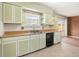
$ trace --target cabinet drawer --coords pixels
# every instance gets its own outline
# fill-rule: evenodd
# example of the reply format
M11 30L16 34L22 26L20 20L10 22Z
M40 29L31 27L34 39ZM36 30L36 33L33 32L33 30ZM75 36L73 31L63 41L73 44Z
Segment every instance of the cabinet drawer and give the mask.
M31 39L39 38L39 35L31 35L31 37L30 35Z
M5 43L13 41L17 41L17 39L11 38L4 38L3 37L2 42Z
M14 37L6 38L2 38L3 42L11 41L15 41L19 40L26 39L28 40L30 36L20 36L18 37Z
M40 38L44 38L45 39L46 38L46 34L40 34L39 36Z

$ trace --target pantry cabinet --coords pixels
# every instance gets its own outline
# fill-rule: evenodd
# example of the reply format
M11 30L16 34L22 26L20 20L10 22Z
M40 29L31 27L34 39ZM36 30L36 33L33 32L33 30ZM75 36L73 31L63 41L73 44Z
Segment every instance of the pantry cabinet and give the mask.
M20 6L16 6L11 4L5 3L3 3L3 19L4 23L21 23L21 7Z

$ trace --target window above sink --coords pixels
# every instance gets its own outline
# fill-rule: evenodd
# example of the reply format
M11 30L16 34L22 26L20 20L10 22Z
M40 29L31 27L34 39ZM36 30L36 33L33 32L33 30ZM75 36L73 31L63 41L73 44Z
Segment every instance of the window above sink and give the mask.
M29 30L33 30L42 29L41 22L42 24L41 20L42 22L42 13L40 12L27 9L22 9L23 17L22 15L23 20L22 25L23 27L29 29Z
M23 10L23 21L24 19L23 25L26 26L31 25L29 26L37 25L41 25L42 13L40 13L35 11L24 9Z

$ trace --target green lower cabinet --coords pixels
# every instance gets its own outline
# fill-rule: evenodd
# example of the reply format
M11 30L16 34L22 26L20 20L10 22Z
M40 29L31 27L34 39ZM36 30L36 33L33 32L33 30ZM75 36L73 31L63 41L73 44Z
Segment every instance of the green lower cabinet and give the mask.
M29 52L33 52L37 50L37 44L36 39L33 39L33 38L29 40Z
M47 47L46 46L46 39L45 38L41 38L40 41L40 49L43 48Z
M35 38L32 42L32 50L35 51L37 50L37 40Z
M32 43L32 48L31 48L33 53L33 51L36 51L36 39L32 39L31 45Z
M32 51L34 51L39 50L39 46L40 48L39 43L39 39L33 39L32 42Z
M29 49L28 51L29 47L28 43L29 44L28 40L20 40L19 43L18 48L19 46L18 50L19 48L19 56L29 53Z
M36 44L36 50L39 50L40 48L40 41L38 37L35 42Z
M1 38L0 41L0 58L2 55L2 49Z
M47 36L43 35L32 35L30 40L29 41L29 50L30 52L34 52L35 51L46 47L46 41L45 37ZM42 36L42 37L41 38L41 36Z
M9 43L3 44L3 56L6 57L12 57L16 56L16 42L11 42Z
M40 34L40 49L47 47L46 46L46 35L44 34Z
M2 47L0 43L0 58L2 55Z
M6 38L3 39L1 43L1 39L0 42L0 56L6 57L10 57L21 56L25 54L30 53L43 48L46 46L46 40L44 35L33 35L30 37L31 36L26 37L28 36L20 37ZM3 43L3 44L2 45L2 43ZM2 47L2 48L1 49L1 47ZM3 50L2 51L2 49L3 49Z
M29 53L32 52L33 52L32 47L32 43L33 39L30 39L29 42Z

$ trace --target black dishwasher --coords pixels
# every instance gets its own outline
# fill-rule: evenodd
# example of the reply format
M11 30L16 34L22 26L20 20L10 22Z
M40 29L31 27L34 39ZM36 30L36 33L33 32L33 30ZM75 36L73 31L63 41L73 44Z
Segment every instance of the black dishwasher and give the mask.
M46 33L46 47L52 46L54 43L54 33L53 32L51 33Z

